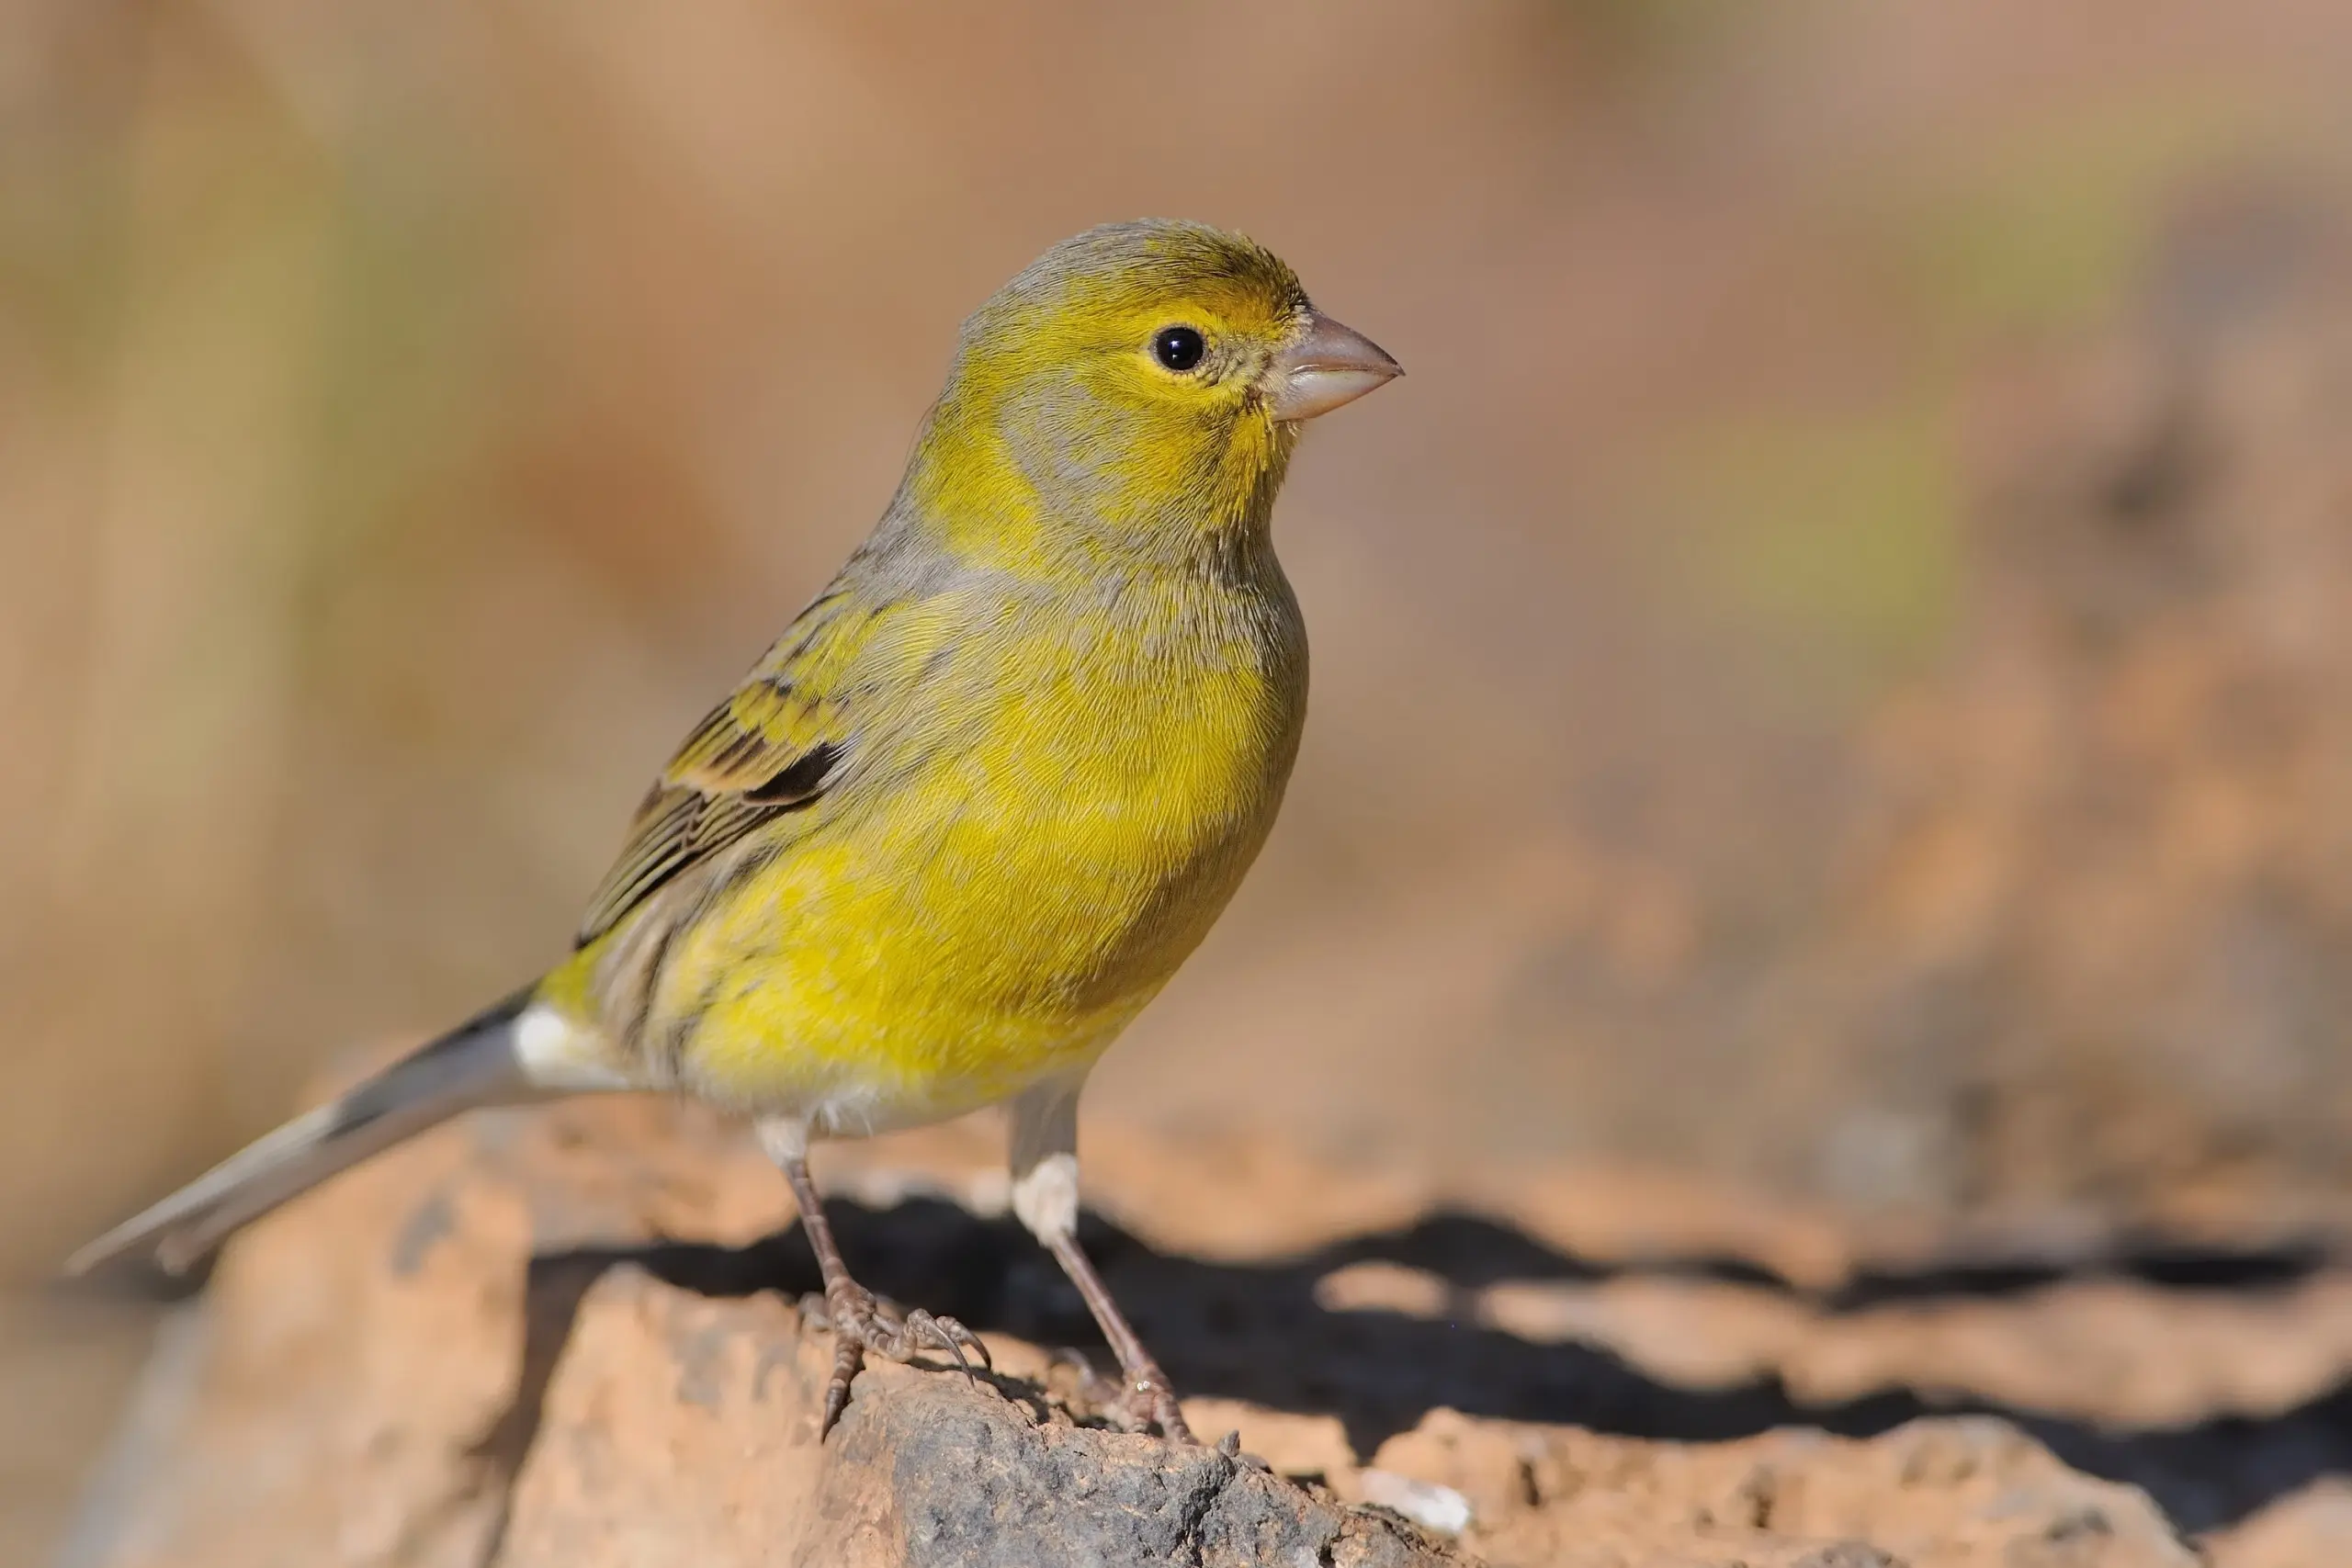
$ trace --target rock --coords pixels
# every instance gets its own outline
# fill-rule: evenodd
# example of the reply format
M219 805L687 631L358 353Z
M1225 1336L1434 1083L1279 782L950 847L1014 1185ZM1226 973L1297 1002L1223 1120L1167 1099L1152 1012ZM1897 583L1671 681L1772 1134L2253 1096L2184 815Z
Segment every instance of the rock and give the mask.
M1175 1447L1158 1440L1080 1428L1055 1418L1031 1425L1003 1404L981 1401L941 1378L922 1378L903 1397L873 1401L845 1424L839 1466L857 1480L828 1491L801 1561L807 1564L950 1563L978 1568L1030 1568L1034 1564L1184 1563L1207 1568L1244 1568L1255 1564L1343 1564L1350 1568L1434 1568L1462 1560L1401 1527L1208 1449Z
M1261 1563L1358 1563L1363 1568L1431 1568L1454 1560L1393 1525L1217 1452L1076 1426L1064 1409L1015 1386L1013 1395L939 1371L881 1366L863 1376L841 1426L820 1450L813 1430L831 1359L822 1337L801 1335L795 1312L766 1297L713 1302L628 1266L604 1276L588 1294L519 1483L499 1562L504 1565L796 1563L813 1568L890 1568L913 1563L1019 1568L1040 1564L1183 1563L1214 1568Z
M1435 1568L1460 1559L1407 1525L1216 1451L1078 1425L1042 1351L991 1335L999 1366L1029 1375L969 1383L950 1372L879 1365L862 1376L842 1423L821 1447L815 1437L831 1345L781 1298L805 1283L767 1247L665 1247L652 1241L682 1197L746 1240L777 1220L774 1172L730 1159L728 1145L703 1118L597 1105L439 1133L365 1168L240 1240L161 1350L140 1419L74 1539L87 1566L393 1563L429 1565L809 1564L811 1568L1174 1563L1217 1568L1268 1562L1355 1568ZM711 1183L761 1197L734 1211ZM728 1226L724 1215L764 1208L757 1224ZM604 1168L576 1169L593 1144ZM700 1181L677 1185L700 1153Z
M614 1101L475 1117L367 1166L241 1238L169 1333L62 1568L249 1568L255 1564L607 1568L681 1562L852 1568L1287 1564L1408 1568L1482 1562L1515 1568L2184 1568L2199 1560L2146 1492L2075 1472L2016 1423L1990 1416L1924 1419L1907 1394L1820 1409L1835 1438L1770 1380L1707 1389L1717 1361L1664 1344L1663 1325L1733 1345L1745 1312L1767 1331L1738 1354L1785 1374L1814 1347L1878 1330L1888 1377L1920 1375L1900 1360L1905 1318L1826 1308L1795 1287L1652 1274L1617 1305L1537 1310L1580 1269L1532 1231L1441 1209L1399 1221L1396 1194L1355 1198L1328 1171L1289 1219L1275 1183L1217 1261L1169 1252L1154 1210L1225 1158L1128 1136L1154 1179L1105 1191L1141 1235L1088 1222L1106 1275L1170 1367L1204 1434L1239 1433L1239 1456L1108 1430L1057 1346L1087 1337L1082 1307L999 1205L992 1148L963 1129L827 1154L842 1238L854 1269L888 1293L962 1317L983 1334L997 1371L975 1382L932 1367L869 1367L840 1427L820 1445L814 1433L831 1344L789 1305L818 1279L775 1174L738 1133L691 1109ZM2254 1423L2143 1444L2041 1418L2052 1438L2224 1523L2278 1494L2281 1465L2327 1463L2335 1407L2322 1398L2282 1418L2274 1442ZM2323 1494L2216 1539L2227 1568L2267 1568L2342 1522ZM2030 1345L2041 1303L1953 1301L1990 1367L2003 1341ZM2079 1397L2182 1351L2145 1313ZM2031 1360L2051 1409L2067 1402L2064 1362ZM2285 1296L2255 1326L2273 1334L2304 1308ZM1617 1333L1622 1349L1547 1337Z
M1605 1437L1576 1428L1476 1421L1441 1410L1380 1449L1374 1466L1452 1489L1468 1499L1474 1522L1462 1543L1495 1562L1566 1568L1625 1568L1666 1562L1858 1568L1884 1562L1924 1568L2195 1568L2199 1560L2143 1492L2077 1474L2008 1423L1977 1417L1917 1421L1860 1443L1795 1428L1721 1445L1667 1444Z
M2214 1568L2309 1568L2312 1565L2352 1562L2352 1480L2340 1475L2312 1483L2271 1505L2221 1540L2214 1553Z

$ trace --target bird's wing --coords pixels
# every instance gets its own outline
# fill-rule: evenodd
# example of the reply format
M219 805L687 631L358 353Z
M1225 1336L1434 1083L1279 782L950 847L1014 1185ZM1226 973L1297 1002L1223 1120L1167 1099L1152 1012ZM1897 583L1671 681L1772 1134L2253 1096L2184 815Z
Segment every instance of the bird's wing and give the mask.
M839 775L856 725L862 657L891 614L837 584L801 614L748 676L693 730L639 807L624 849L592 899L575 941L582 947L609 931L652 892L687 867L728 847L761 823L812 804Z

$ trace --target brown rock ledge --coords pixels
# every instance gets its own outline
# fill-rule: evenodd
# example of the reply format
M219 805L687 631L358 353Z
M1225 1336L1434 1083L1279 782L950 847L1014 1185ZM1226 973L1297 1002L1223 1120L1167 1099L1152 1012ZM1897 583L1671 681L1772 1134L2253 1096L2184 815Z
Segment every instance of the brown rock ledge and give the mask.
M1531 1230L1429 1210L1432 1195L1257 1162L1267 1197L1228 1231L1223 1263L1153 1250L1189 1223L1199 1252L1217 1252L1208 1221L1154 1215L1166 1192L1230 1189L1234 1160L1122 1137L1101 1164L1114 1210L1149 1241L1102 1227L1110 1275L1184 1386L1196 1427L1238 1431L1260 1464L1102 1428L1070 1368L1038 1348L1082 1338L1084 1321L1046 1263L991 1208L987 1145L966 1128L838 1154L831 1168L852 1263L878 1285L979 1327L1000 1366L988 1381L887 1365L868 1371L841 1427L820 1447L813 1427L830 1344L788 1305L815 1278L774 1175L740 1137L697 1113L644 1101L477 1117L359 1171L243 1239L165 1334L114 1461L93 1489L62 1568L746 1564L1075 1568L1131 1564L1431 1565L1459 1562L1604 1568L2177 1568L2203 1560L2143 1491L2075 1472L2014 1423L1990 1416L1918 1419L1908 1393L1838 1407L1841 1438L1810 1427L1776 1377L1870 1314L1831 1312L1795 1286L1695 1278L1678 1310L1675 1267L1630 1276L1652 1338L1677 1309L1702 1342L1735 1346L1742 1311L1775 1326L1721 1369L1611 1336L1611 1276L1577 1278ZM2279 1483L2220 1506L2228 1520L2271 1504L2218 1559L2268 1566L2294 1543L2342 1543L2342 1508ZM1978 1338L2026 1336L2050 1311L2007 1300L1951 1305ZM1583 1342L1550 1344L1516 1296L1540 1285ZM2288 1404L2331 1371L2324 1358L2272 1393ZM2044 1410L2097 1398L2052 1381ZM2139 1352L2153 1366L2177 1353L2157 1335ZM1121 1175L1146 1150L1153 1180ZM2259 1331L2286 1334L2275 1302Z

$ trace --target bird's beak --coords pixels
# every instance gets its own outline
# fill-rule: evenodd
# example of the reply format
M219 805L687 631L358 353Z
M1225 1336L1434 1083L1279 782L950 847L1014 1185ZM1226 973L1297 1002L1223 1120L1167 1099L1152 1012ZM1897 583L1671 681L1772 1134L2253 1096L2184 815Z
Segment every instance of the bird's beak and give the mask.
M1297 422L1312 419L1362 397L1402 374L1402 367L1375 344L1342 324L1310 309L1306 320L1307 331L1276 355L1268 372L1268 403L1276 421Z

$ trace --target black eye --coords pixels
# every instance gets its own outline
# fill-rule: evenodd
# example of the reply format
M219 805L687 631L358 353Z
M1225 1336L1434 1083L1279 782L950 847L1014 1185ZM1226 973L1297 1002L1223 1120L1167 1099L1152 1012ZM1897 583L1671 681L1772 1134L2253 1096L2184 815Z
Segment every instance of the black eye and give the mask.
M1179 373L1190 371L1200 364L1205 353L1205 342L1200 331L1185 326L1163 328L1153 339L1152 351L1156 359L1166 368Z

